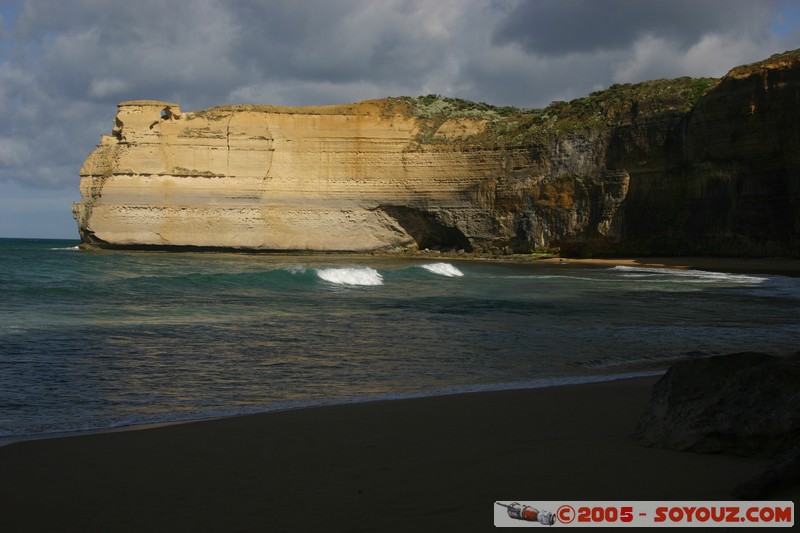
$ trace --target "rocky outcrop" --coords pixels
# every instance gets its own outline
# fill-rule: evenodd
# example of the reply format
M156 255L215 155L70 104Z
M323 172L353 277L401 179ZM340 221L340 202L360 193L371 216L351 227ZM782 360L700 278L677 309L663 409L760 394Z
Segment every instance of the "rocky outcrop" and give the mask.
M776 492L800 485L800 444L797 447L783 455L779 459L760 474L734 488L731 494L736 498L745 499L763 499Z
M753 65L735 68L702 96L685 116L665 128L663 157L664 164L655 167L650 163L636 174L635 185L627 201L624 250L659 251L700 255L800 256L800 87L800 60L797 52L788 52ZM621 157L613 164L630 165L630 158Z
M774 457L793 449L800 443L800 353L792 357L780 357L757 353L742 353L730 355L683 361L673 365L654 387L651 400L637 427L637 440L641 445L705 453L726 453L745 456Z
M504 253L556 248L568 253L609 253L800 256L800 130L800 54L791 52L733 71L721 80L659 80L633 85L619 85L571 102L557 102L541 110L522 111L438 97L392 98L347 105L298 108L236 105L184 113L177 104L147 100L120 103L111 135L105 135L81 168L81 201L73 206L83 243L111 247L196 247L259 250L365 251L428 248Z
M772 458L776 461L759 475L732 489L732 496L745 499L764 498L775 492L800 485L800 352L791 357L779 357L758 353L743 353L684 361L674 364L654 386L651 399L636 428L637 443L645 446L703 453L720 453L744 456Z

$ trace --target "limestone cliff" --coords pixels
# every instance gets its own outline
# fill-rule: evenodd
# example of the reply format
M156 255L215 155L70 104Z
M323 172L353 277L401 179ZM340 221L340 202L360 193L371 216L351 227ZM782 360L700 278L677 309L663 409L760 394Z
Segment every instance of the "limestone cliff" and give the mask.
M465 191L502 172L493 150L472 149L467 151L424 149L415 144L419 126L414 118L393 110L382 101L339 106L284 108L261 106L231 106L184 114L176 104L153 101L121 102L112 135L104 137L81 169L82 202L74 207L83 241L101 245L128 246L166 245L278 250L361 251L415 246L457 246L469 249L472 241L491 240L491 224L487 214ZM480 121L464 120L447 124L457 136L480 130Z
M106 247L186 246L259 250L367 251L424 248L521 253L550 248L579 253L681 253L800 256L800 176L800 100L800 53L790 52L731 72L721 80L658 80L635 85L619 85L571 102L557 102L541 110L524 111L437 97L391 98L348 105L315 107L227 106L186 113L175 103L144 100L120 103L111 136L106 134L81 168L81 201L73 207L83 242Z

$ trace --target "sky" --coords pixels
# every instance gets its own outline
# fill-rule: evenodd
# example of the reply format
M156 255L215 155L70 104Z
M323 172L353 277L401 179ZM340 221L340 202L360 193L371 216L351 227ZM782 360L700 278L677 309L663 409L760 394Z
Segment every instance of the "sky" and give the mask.
M615 84L684 76L722 76L731 68L800 47L800 0L236 0L0 0L0 237L77 239L77 227L71 215L71 203L78 200L79 169L104 133L111 133L117 103L140 98L178 102L186 112L225 104L314 105L346 103L390 96L438 94L501 105L536 108L557 100L570 100Z

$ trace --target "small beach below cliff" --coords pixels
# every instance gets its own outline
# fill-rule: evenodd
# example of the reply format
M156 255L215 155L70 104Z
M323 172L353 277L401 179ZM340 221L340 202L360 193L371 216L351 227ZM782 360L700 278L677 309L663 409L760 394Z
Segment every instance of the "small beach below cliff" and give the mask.
M570 386L489 392L311 408L238 417L158 428L16 443L0 448L1 496L4 505L0 526L5 531L82 530L147 531L236 531L240 530L385 531L430 530L437 528L480 531L491 527L495 500L726 500L733 487L760 472L766 461L642 448L633 442L634 427L647 402L657 376Z

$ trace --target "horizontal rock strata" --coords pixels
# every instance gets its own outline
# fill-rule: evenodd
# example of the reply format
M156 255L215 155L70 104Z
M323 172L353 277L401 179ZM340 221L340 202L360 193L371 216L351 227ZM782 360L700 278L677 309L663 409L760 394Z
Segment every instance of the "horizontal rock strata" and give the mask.
M581 254L614 253L800 256L800 58L795 51L731 71L723 80L664 80L614 87L571 102L556 102L542 110L522 111L435 97L391 98L346 105L296 108L240 105L184 113L178 104L145 99L120 103L111 135L105 135L81 168L81 201L73 206L83 243L108 247L194 247L257 250L362 251L430 248L482 252L521 253L554 248Z
M473 238L487 232L483 214L468 191L499 171L499 160L478 149L467 152L410 149L418 130L415 121L402 115L387 115L381 102L313 108L277 108L261 106L233 106L192 113L181 113L179 105L153 101L121 102L113 134L105 137L81 169L82 202L74 207L84 241L98 244L190 246L280 250L358 251L407 247L428 240L447 246L450 239L438 233L445 228L462 248L470 244L457 228L474 229ZM390 213L396 209L421 213L421 227L404 228ZM465 128L480 126L470 122Z

